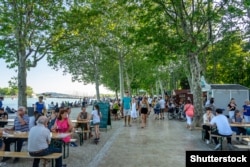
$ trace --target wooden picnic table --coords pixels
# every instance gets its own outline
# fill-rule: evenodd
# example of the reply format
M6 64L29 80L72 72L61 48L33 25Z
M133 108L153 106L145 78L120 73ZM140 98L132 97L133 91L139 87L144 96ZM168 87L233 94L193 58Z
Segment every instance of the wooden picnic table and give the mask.
M230 126L233 127L250 127L250 123L231 123Z
M4 123L9 122L7 123L11 122L10 123L14 122L14 119L0 119L0 122L6 122Z
M67 157L66 155L65 147L66 143L62 141L61 140L61 139L66 137L72 134L70 133L63 133L51 132L51 136L52 140L59 140L61 141L57 143L60 143L60 147L63 148L63 158L64 158L68 157L69 155L69 147L67 148ZM7 133L3 131L2 137L1 135L0 137L13 138L28 139L28 134L29 134L28 132L12 131L8 131L8 133ZM15 151L16 149L16 141L15 143ZM50 142L53 143L53 141Z

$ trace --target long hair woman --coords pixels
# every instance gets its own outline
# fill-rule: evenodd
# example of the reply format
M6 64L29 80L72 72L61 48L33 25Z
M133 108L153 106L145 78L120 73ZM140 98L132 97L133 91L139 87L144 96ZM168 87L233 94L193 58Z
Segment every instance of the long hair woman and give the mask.
M147 99L147 98L148 97L144 96L140 104L141 121L141 128L144 128L146 125L146 121L148 120L146 120L148 115L149 109L149 105Z
M100 124L101 114L100 109L98 105L96 105L95 104L94 109L92 112L92 118L95 131L95 136L96 136L95 140L99 140L100 136L99 126Z

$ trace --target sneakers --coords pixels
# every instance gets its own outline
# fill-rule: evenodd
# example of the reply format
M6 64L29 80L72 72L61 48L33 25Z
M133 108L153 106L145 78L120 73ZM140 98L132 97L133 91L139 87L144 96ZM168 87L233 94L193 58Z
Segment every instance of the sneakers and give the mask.
M214 149L214 150L218 150L221 146L220 142L219 144L216 145Z
M206 144L210 144L210 141L208 140L206 140Z
M71 142L70 145L72 147L77 147L77 144L75 142Z

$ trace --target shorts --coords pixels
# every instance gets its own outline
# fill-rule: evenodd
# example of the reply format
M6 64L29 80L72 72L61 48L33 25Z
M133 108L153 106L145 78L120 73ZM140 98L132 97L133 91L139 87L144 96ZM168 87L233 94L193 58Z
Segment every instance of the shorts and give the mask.
M148 113L148 109L146 108L141 108L141 114L147 114Z
M97 123L93 123L93 125L100 125L100 122L95 122Z
M124 116L130 116L131 114L131 113L130 109L124 109L123 112Z
M164 113L164 110L166 109L162 108L160 109L160 113Z
M160 109L156 109L155 107L154 112L155 114L159 114L160 113Z
M118 109L113 109L112 112L112 114L117 114Z

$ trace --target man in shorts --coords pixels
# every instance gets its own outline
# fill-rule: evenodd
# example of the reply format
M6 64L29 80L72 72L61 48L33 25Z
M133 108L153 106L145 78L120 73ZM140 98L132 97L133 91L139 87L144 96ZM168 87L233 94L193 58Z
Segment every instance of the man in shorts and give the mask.
M124 126L126 127L127 125L127 121L128 123L129 128L131 126L130 122L131 106L131 97L129 97L129 94L126 90L125 95L124 99L123 97L122 103L124 118L124 124L125 122Z
M160 105L160 119L164 119L164 115L165 105L165 101L161 96L159 101Z

